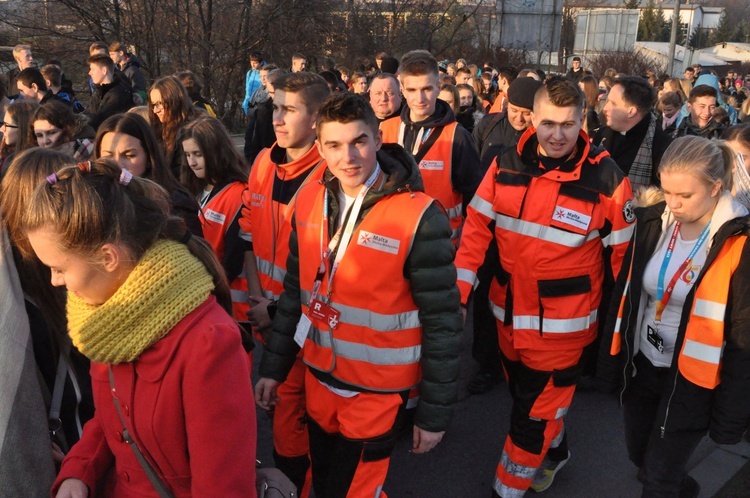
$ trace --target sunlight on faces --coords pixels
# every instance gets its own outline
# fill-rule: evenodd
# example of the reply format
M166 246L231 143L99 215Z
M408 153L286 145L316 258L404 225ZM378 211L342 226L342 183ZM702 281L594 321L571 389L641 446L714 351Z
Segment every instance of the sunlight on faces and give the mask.
M523 131L532 125L531 114L532 116L532 111L515 105L508 102L507 113L508 120L512 127L517 131Z
M536 133L540 148L540 154L553 158L562 158L567 156L572 152L576 145L582 123L582 110L575 106L567 107L559 107L552 104L547 97L537 97L532 114L532 122L536 129Z
M447 103L452 109L454 105L454 96L452 92L447 90L441 90L438 95L438 98L443 101Z
M370 89L370 104L378 118L382 119L394 113L401 106L401 98L399 94L399 89L397 83L391 78L377 78L372 81Z
M606 118L607 125L615 131L624 132L630 130L630 119L637 114L637 109L624 100L624 94L623 85L615 85L609 92L605 106L603 108L603 112Z
M688 110L691 116L692 122L699 127L702 128L708 125L712 118L717 105L717 100L714 96L697 97L693 103L688 103Z
M300 149L313 142L315 135L315 122L316 114L309 112L300 93L293 93L276 89L273 102L273 125L279 147L287 149Z
M674 171L660 174L662 190L667 204L677 220L685 224L702 221L707 223L711 216L717 203L721 185L721 181L710 184L692 174Z
M39 147L46 148L54 147L61 136L63 131L46 120L37 120L33 122L34 133Z
M459 89L459 98L461 107L470 106L473 104L473 100L474 96L472 91L468 89Z
M8 146L15 146L18 140L18 130L16 127L17 124L10 115L10 114L6 112L4 117L4 121L0 127L0 130L3 134L3 143Z
M197 178L203 179L206 177L205 164L205 158L195 139L191 138L182 142L182 145L186 160L187 165L189 166Z
M374 131L362 119L347 123L333 122L324 123L321 127L316 144L321 155L326 161L329 170L338 179L345 194L352 197L356 195L375 169L377 158L376 154L382 144L382 134L380 130Z
M28 233L29 242L40 261L51 269L51 282L53 286L65 286L69 292L91 305L101 305L114 295L117 290L127 278L133 266L126 257L126 253L120 248L112 244L106 244L99 250L98 261L93 261L91 257L65 251L60 248L60 235L51 227L47 226Z
M102 138L100 146L100 157L110 157L117 162L119 167L128 171L138 177L142 177L147 173L148 163L149 163L147 154L139 139L128 134L122 133L108 132Z
M668 119L673 117L679 110L679 108L675 106L668 104L666 105L662 105L662 110L664 117L668 118Z
M154 113L162 124L166 119L166 112L160 91L156 89L152 89L149 94L149 99L152 104Z
M97 85L101 85L105 80L107 73L106 68L95 63L91 63L90 68L89 75L92 79L93 84Z
M402 75L402 92L410 111L410 117L413 122L420 122L430 117L435 111L435 106L439 91L437 75L431 74L423 75Z
M17 81L17 87L18 91L24 98L32 100L37 100L37 96L38 90L36 85L32 83L30 87L25 85L22 81Z

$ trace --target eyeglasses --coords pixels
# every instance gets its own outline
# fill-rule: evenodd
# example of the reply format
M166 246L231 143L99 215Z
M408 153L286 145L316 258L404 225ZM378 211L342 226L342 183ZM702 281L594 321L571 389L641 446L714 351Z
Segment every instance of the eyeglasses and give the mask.
M4 123L0 124L0 128L3 127L14 129L20 128L16 125L15 125L3 122Z
M158 107L159 110L162 110L164 107L164 102L160 101L156 101L158 102L153 102L152 105L155 111Z

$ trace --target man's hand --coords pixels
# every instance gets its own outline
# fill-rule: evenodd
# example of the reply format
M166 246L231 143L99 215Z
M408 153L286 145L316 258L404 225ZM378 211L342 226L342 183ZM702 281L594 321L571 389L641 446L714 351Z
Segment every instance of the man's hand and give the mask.
M248 297L251 307L247 314L249 323L251 324L256 332L261 335L262 339L266 341L271 328L272 321L268 313L267 308L268 304L272 301L261 296L251 296Z
M63 481L56 495L56 498L87 498L89 494L88 486L81 480L73 478L69 478Z
M280 384L279 381L269 378L261 378L256 385L255 390L255 397L256 403L264 409L268 410L275 406L279 399L277 395L277 389Z
M413 443L412 452L418 454L426 453L433 449L442 439L446 431L438 432L432 432L422 429L415 425L413 429Z

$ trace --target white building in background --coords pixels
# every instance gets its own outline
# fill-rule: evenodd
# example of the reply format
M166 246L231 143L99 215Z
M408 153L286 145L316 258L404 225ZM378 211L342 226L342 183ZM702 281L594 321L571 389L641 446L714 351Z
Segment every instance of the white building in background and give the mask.
M738 66L745 63L750 63L750 44L744 43L731 43L727 42L695 51L687 50L682 46L676 46L673 76L681 75L685 67L694 64L700 64L704 69L715 70L719 75L723 74L733 66ZM635 42L635 50L654 60L658 65L666 67L668 62L669 43L663 42L639 42Z

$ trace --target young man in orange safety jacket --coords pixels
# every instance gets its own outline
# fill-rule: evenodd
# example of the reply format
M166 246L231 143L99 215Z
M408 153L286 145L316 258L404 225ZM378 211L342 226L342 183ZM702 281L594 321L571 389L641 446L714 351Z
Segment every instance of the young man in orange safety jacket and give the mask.
M248 241L248 249L245 255L251 308L248 313L249 321L263 340L267 336L276 307L276 303L283 289L290 235L293 200L303 185L321 180L324 169L323 162L315 146L315 121L319 107L331 92L324 79L314 73L298 72L283 75L275 81L273 101L273 124L277 139L276 143L259 154L252 168L243 198L244 206L240 223L243 238ZM277 467L285 473L297 487L302 497L308 496L311 482L309 470L309 447L305 418L304 385L305 365L298 358L290 374L278 390L280 400L274 409L273 420L274 458Z
M478 152L471 134L458 123L449 105L438 98L439 90L439 71L436 59L428 51L416 50L403 55L399 68L402 93L406 102L401 115L384 121L380 124L384 143L397 143L412 153L419 167L426 193L440 202L450 217L454 243L458 243L465 210L481 180L481 172Z
M307 369L305 382L314 490L318 497L386 497L382 489L397 436L406 422L406 407L410 390L419 384L421 394L413 424L413 453L425 453L439 443L447 427L457 395L461 325L449 221L441 207L423 192L419 171L412 157L396 144L382 144L376 116L363 97L348 93L332 95L321 107L317 121L317 145L327 164L324 182L303 185L296 199L284 289L261 363L255 399L266 410L277 402L277 388L290 371L301 346Z
M462 303L466 302L476 281L476 272L493 237L497 242L501 269L490 284L490 305L497 321L501 357L513 398L510 430L495 474L494 497L519 498L530 488L541 492L549 487L556 473L569 459L563 421L581 373L583 349L596 339L605 274L617 276L634 226L630 183L604 149L594 149L581 128L585 98L574 82L555 77L538 89L533 104L532 125L522 136L516 149L506 150L494 160L469 206L462 241L456 260Z

